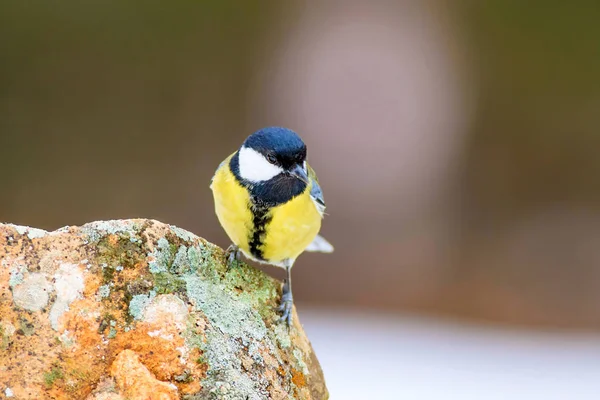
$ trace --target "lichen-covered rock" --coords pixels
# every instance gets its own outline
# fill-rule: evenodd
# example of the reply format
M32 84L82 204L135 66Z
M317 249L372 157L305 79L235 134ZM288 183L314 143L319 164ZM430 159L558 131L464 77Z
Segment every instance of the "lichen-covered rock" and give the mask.
M278 323L275 310L280 293L280 283L243 262L227 269L221 249L182 229L149 220L124 220L92 223L79 227L68 227L52 232L0 223L0 393L19 399L91 399L95 400L148 399L327 399L328 395L320 366L295 314L292 328Z

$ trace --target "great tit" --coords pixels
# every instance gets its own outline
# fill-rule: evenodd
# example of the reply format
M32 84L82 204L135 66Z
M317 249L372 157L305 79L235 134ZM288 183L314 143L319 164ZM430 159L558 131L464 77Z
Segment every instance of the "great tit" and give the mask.
M229 263L240 257L240 251L247 259L284 268L288 275L283 285L280 305L281 319L291 326L293 301L291 281L291 269L298 256L305 251L332 252L334 247L318 234L325 209L325 203L315 173L306 162L306 146L300 137L292 130L280 127L268 127L256 131L247 138L239 149L224 160L219 166L211 182L216 214L220 223L233 243L227 251Z

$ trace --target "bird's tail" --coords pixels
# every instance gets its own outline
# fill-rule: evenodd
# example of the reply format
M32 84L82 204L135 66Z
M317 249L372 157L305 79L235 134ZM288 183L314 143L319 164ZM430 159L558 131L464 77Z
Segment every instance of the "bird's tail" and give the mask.
M305 250L305 251L312 252L316 252L329 253L333 252L334 248L333 247L326 239L319 235L317 235L313 241Z

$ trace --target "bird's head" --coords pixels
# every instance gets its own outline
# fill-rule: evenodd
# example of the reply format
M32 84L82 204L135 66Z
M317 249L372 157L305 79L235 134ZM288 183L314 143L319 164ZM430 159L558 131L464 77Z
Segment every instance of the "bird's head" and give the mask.
M307 151L304 143L300 137L292 130L280 127L268 127L256 131L245 140L238 152L239 162L239 174L242 179L255 183L268 181L278 176L288 176L298 179L304 183L308 183L307 169L305 160Z

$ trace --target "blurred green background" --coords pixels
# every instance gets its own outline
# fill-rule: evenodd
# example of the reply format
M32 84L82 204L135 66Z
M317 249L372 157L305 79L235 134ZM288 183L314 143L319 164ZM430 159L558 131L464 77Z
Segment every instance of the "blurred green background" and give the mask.
M0 3L0 220L52 230L95 220L146 217L181 226L222 246L229 245L214 215L209 181L219 162L236 149L247 135L265 125L285 125L299 132L308 144L310 162L318 172L329 208L322 232L336 247L334 255L302 255L294 269L296 301L312 306L412 312L549 328L600 330L600 159L597 155L600 139L600 7L592 2L525 2L498 0L449 2L271 1L132 2L114 1L6 1Z

